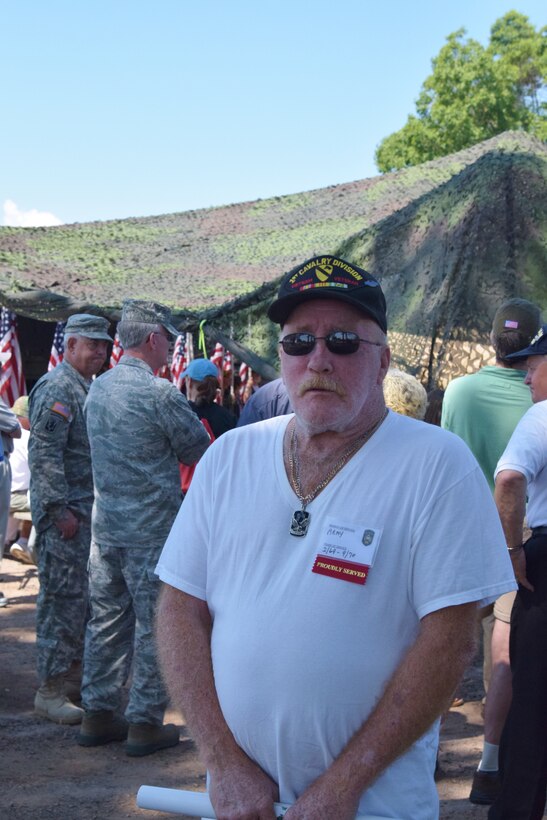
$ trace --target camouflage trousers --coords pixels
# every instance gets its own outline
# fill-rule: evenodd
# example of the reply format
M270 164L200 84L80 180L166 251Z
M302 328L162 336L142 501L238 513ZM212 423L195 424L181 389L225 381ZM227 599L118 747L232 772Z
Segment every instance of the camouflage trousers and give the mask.
M130 723L162 724L168 698L157 661L154 632L154 618L161 583L154 570L163 546L141 548L129 547L125 548L109 547L92 542L89 566L90 600L91 616L86 628L82 690L82 704L87 711L120 710L122 700L122 690L132 666L132 676L125 716Z
M88 582L87 567L91 537L90 523L81 522L74 538L63 540L55 525L37 534L35 549L38 555L38 571L40 583L36 611L37 655L37 670L40 683L66 673L74 662L82 662L85 623L88 615Z

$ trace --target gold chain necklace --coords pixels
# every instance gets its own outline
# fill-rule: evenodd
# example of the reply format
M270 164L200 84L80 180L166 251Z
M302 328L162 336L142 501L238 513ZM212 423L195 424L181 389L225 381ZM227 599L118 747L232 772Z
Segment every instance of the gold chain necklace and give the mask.
M330 482L352 457L374 433L386 418L388 412L387 407L385 411L377 422L360 436L346 451L311 492L304 496L302 492L300 481L300 465L298 455L298 446L295 421L288 450L288 458L291 484L301 504L301 509L294 511L291 522L290 534L297 537L301 537L306 535L310 526L311 514L305 509Z

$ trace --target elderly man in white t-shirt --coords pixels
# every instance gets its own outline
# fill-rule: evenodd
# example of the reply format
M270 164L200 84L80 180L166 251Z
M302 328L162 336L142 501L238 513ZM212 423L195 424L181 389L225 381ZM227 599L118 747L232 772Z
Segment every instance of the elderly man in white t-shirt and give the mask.
M279 325L282 375L294 413L227 432L202 458L156 569L165 584L158 615L159 650L172 699L182 710L208 770L210 798L219 818L274 820L274 800L292 804L285 820L350 820L356 813L411 820L433 820L438 814L438 799L433 777L438 739L438 721L474 651L477 608L516 586L496 510L480 468L462 441L441 429L387 410L381 386L390 362L385 301L379 282L359 266L330 255L309 260L286 275L268 316Z
M547 325L544 325L530 346L512 355L514 359L525 361L527 368L525 382L530 388L533 404L518 424L496 468L495 497L519 587L511 617L510 654L513 696L500 745L501 794L489 811L490 820L542 819L546 803L547 787ZM525 514L533 535L522 544L522 527Z
M13 442L21 436L21 427L14 413L6 405L0 397L0 566L2 559L5 542L9 515L11 480L11 473L9 457L13 450ZM0 607L6 607L9 601L0 590Z
M35 540L35 531L32 527L29 497L30 471L28 461L28 447L30 432L30 424L28 416L28 395L18 397L11 409L16 416L21 427L21 438L14 441L14 448L10 458L11 476L10 520L8 526L8 541L14 540L16 534L19 533L18 540L11 544L9 551L12 557L24 563L35 565L36 563L33 547ZM13 534L10 538L10 529Z

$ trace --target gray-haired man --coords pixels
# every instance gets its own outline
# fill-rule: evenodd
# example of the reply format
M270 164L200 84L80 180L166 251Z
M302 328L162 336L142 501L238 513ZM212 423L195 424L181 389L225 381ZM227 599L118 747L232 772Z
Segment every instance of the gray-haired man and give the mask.
M180 391L171 382L153 375L167 360L170 338L177 335L168 308L151 302L127 300L117 332L125 352L118 365L99 378L91 388L85 409L92 456L95 488L90 565L90 595L91 617L86 630L82 700L86 713L78 740L81 746L94 746L127 738L126 753L139 757L179 743L179 732L175 725L162 725L168 698L158 669L153 632L153 617L160 583L153 571L181 502L179 462L191 464L199 459L209 444L208 434ZM119 713L122 689L133 663L129 701L123 718Z
M40 685L35 698L35 713L56 722L75 724L81 722L83 710L72 703L67 694L78 700L84 626L87 613L87 567L91 536L90 530L93 490L90 452L83 411L91 380L104 364L109 341L107 319L87 314L76 314L68 319L65 329L65 350L63 362L37 382L29 397L29 415L31 430L29 441L30 493L32 519L37 531L36 546L40 584L37 606L37 668Z

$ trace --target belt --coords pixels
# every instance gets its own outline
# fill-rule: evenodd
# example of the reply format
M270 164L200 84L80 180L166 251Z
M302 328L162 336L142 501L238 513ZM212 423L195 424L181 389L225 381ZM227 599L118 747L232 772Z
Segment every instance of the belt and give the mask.
M547 526L542 526L540 527L536 527L532 528L532 535L535 536L547 535Z

